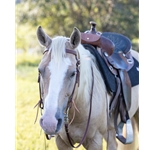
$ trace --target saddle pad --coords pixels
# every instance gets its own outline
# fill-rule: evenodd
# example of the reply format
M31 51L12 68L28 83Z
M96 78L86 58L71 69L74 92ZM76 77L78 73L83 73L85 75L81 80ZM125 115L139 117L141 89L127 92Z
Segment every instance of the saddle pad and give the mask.
M83 45L85 48L85 49L89 50L91 54L95 56L97 63L99 69L101 73L103 78L108 92L112 92L115 93L117 89L117 85L116 82L115 77L111 72L103 59L99 53L96 49L96 48L92 46L87 44L83 44ZM138 85L139 83L139 70L138 72L139 62L134 58L133 57L134 61L134 65L128 72L131 82L132 87Z

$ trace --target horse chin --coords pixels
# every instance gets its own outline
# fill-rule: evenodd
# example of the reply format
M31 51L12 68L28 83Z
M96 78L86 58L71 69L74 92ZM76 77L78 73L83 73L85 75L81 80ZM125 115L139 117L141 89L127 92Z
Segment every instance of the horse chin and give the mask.
M55 131L54 133L50 133L46 131L43 132L49 137L49 138L54 137L60 133L60 129L59 131Z

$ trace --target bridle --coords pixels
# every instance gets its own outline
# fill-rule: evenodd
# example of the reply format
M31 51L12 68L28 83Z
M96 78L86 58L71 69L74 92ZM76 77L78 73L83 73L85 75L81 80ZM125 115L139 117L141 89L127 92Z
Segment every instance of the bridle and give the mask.
M77 146L74 146L72 142L72 138L70 137L69 130L69 111L72 106L74 93L75 93L76 85L77 85L77 83L79 88L80 80L80 57L79 52L74 50L66 49L66 53L68 53L74 55L76 60L76 77L74 87L72 93L69 98L68 102L64 115L64 119L65 129L68 140L70 144L73 148L77 148L81 146L83 143L85 139L87 134L90 121L92 106L93 89L94 83L94 78L93 69L91 66L92 76L92 84L90 96L90 106L88 119L85 131L83 136L80 142ZM40 74L39 72L38 79L39 87L40 99L36 105L35 106L35 107L38 106L35 122L36 122L38 114L39 108L42 110L43 108L44 110L44 105L42 97L40 82ZM48 137L50 136L46 134L45 133L47 140L50 140L52 136ZM47 50L49 49L45 50L43 54L44 54L50 50ZM42 116L42 112L41 110L41 114Z
M94 83L94 79L93 70L91 66L92 72L92 85L90 97L90 107L88 119L85 131L81 141L80 142L77 146L74 146L71 139L69 132L68 123L69 125L69 118L68 120L69 111L72 105L74 92L75 90L75 89L77 82L79 87L79 83L80 73L79 75L80 71L79 69L80 63L80 59L77 58L77 52L73 50L66 49L66 52L71 54L75 55L76 61L77 61L76 64L77 75L76 76L76 80L73 91L69 99L65 114L64 121L65 119L65 129L68 140L70 144L73 148L77 148L81 146L83 143L86 137L90 121L92 106L93 89ZM78 55L79 57L79 52Z

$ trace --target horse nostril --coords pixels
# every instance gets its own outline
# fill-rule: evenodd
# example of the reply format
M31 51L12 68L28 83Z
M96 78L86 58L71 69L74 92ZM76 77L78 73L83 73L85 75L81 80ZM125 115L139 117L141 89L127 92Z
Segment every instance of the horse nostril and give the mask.
M62 122L62 119L58 119L58 126L60 124L61 126Z
M60 130L62 123L62 119L60 119L62 118L58 119L57 127L55 132L58 132Z

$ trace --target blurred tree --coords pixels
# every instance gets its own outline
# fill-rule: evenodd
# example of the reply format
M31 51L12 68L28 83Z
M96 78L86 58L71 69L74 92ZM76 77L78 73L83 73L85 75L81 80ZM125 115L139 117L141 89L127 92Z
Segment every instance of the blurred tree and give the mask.
M90 28L89 21L94 20L97 24L97 30L103 32L107 31L120 33L125 35L129 37L133 41L134 39L138 39L139 33L138 27L139 25L139 1L137 0L99 0L91 0L93 1L85 0L65 0L67 1L61 0L20 0L20 2L16 4L16 22L18 26L31 26L35 33L37 28L40 24L50 36L59 35L69 36L74 26L78 27L80 31L84 31ZM30 31L31 33L31 28Z

